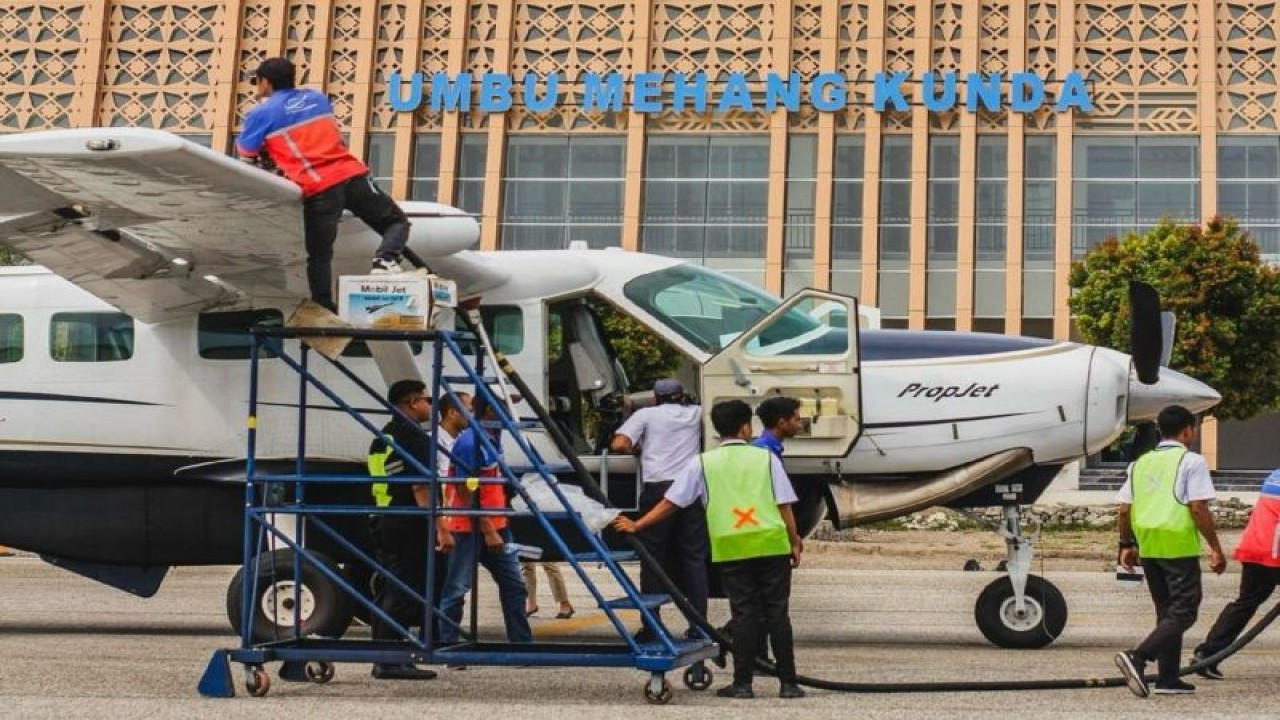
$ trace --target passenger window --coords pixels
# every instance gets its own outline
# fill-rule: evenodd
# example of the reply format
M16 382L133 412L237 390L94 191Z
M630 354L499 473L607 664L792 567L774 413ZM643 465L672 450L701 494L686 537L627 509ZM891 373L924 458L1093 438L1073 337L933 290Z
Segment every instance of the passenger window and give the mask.
M0 314L0 363L12 363L20 361L23 357L24 347L23 331L24 327L23 318L20 314Z
M520 308L507 306L481 307L482 322L495 350L505 355L517 355L523 350L523 315ZM468 328L459 314L455 322L455 330L464 331ZM468 348L464 347L463 352L469 352Z
M134 332L133 319L124 313L112 312L73 312L53 314L50 327L50 355L57 362L108 362L128 360L132 357L134 348Z
M201 313L198 318L198 353L201 358L216 360L245 360L251 358L252 342L250 328L259 325L267 327L281 327L283 323L282 313L274 309L251 310ZM264 348L262 358L276 356Z

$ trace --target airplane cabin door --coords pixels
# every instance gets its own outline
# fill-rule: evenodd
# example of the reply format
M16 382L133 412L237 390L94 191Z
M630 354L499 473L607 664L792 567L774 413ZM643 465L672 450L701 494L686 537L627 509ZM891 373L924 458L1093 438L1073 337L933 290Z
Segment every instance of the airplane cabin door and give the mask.
M705 409L724 399L742 399L754 407L766 398L777 394L792 396L801 402L800 414L807 419L805 431L786 442L787 457L845 457L861 434L860 364L857 327L857 301L852 297L815 290L804 290L793 296L736 338L729 340L722 350L703 365L701 382L701 401ZM705 435L709 446L717 436L707 413Z

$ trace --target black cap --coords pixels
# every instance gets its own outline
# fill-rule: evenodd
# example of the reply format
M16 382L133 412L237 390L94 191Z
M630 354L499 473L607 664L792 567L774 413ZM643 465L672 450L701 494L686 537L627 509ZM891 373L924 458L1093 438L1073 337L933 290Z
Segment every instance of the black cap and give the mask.
M296 71L294 65L288 60L282 57L275 57L264 60L258 67L254 75L254 79L266 79L274 89L286 89L295 87Z

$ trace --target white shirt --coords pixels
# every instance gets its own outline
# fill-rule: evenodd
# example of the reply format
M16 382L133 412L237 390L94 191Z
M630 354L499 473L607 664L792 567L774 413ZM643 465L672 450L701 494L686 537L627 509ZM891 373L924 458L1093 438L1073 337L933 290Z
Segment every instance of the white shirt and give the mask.
M451 461L448 455L443 451L451 450L456 441L456 437L443 428L438 426L437 439L438 452L437 453L437 474L443 477L451 477Z
M1179 502L1186 504L1192 501L1211 500L1216 498L1211 476L1204 457L1194 452L1187 451L1179 464L1174 487L1175 496ZM1132 504L1132 477L1133 463L1126 469L1126 481L1115 497L1115 502L1123 504ZM1178 441L1167 440L1159 443L1152 452L1159 452L1165 449L1184 448Z
M617 430L617 434L627 437L633 445L641 448L642 480L647 483L674 480L679 472L699 454L701 435L701 407L694 405L685 406L670 403L639 409Z
M680 472L664 496L666 500L681 507L687 507L700 500L705 503L705 479L701 462L696 459ZM780 459L769 451L771 476L774 496L778 505L794 504L798 499ZM741 440L727 440L721 445L747 444Z

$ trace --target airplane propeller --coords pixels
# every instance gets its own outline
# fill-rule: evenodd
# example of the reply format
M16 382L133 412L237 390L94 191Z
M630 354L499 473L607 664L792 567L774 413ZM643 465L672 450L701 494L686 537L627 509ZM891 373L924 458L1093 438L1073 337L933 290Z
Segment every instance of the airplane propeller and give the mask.
M1138 379L1144 384L1151 385L1158 382L1163 351L1165 342L1158 295L1151 285L1136 281L1129 281L1131 354Z

